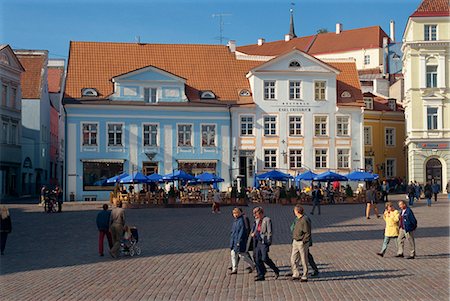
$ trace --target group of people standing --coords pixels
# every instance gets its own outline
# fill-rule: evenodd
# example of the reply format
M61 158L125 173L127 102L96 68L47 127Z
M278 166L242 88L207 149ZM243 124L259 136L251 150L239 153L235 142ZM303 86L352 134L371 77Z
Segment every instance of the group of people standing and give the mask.
M415 181L411 181L407 188L407 191L406 191L409 202L408 203L409 207L414 205L414 201L418 201L419 200L422 193L423 191L424 196L427 201L427 205L431 207L433 195L434 197L434 201L437 202L437 197L440 191L441 191L441 187L437 181L433 180L432 182L428 181L422 189L422 186Z
M272 228L272 222L269 217L264 215L264 209L256 206L253 210L254 222L250 227L250 220L240 208L234 208L232 212L234 219L231 229L230 245L231 253L231 261L232 265L230 274L237 274L238 263L241 258L248 264L247 270L251 273L256 269L257 273L255 277L255 281L264 281L267 272L266 265L273 270L276 280L280 274L280 270L272 260L269 255L273 235ZM318 275L318 270L313 258L309 252L309 248L312 244L311 233L311 224L310 220L304 213L304 208L300 205L296 205L293 210L295 218L291 226L292 237L293 237L291 258L292 280L299 280L305 283L308 279L308 262L315 271L311 274L314 276ZM300 263L303 268L302 276L300 276ZM251 250L253 250L253 258L249 255Z

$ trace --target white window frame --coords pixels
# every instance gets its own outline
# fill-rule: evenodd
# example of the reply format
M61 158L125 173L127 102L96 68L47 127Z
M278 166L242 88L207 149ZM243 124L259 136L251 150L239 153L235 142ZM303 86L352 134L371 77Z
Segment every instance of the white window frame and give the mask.
M425 111L426 115L426 129L429 130L433 131L434 130L439 130L439 107L427 106ZM433 121L431 122L435 124L435 128L429 128L429 116L435 117L435 122ZM430 115L428 114L428 110L430 109L434 109L436 110L436 114Z
M252 114L242 114L240 115L239 116L239 136L242 137L254 137L255 135L255 124L256 116ZM252 126L251 128L252 134L248 134L249 126L246 127L246 132L247 134L242 134L242 127L243 121L242 123L242 118L248 118L251 117L252 119ZM245 123L248 124L248 122Z
M201 135L200 140L201 147L205 148L206 147L217 147L217 137L218 139L217 131L218 127L217 124L213 123L201 123L200 126L200 133ZM214 128L214 138L213 136L214 142L213 140L213 145L203 145L203 126L211 127L212 125Z
M288 136L291 137L301 137L303 136L304 126L303 127L304 116L302 115L288 115ZM291 118L300 118L300 134L298 134L296 133L297 127L295 126L299 123L295 121L292 124L291 122ZM291 124L295 125L294 126L294 134L291 134Z
M316 147L318 148L314 148L314 169L327 169L329 165L329 150L328 148ZM317 156L316 152L320 150L321 151L325 150L326 152L326 157L325 166L323 166L323 161L322 159L324 155L322 153L318 155L321 157L320 162L319 160L320 166L317 166Z
M303 165L304 155L304 153L303 148L290 148L288 149L289 163L289 168L290 170L301 169ZM300 151L300 155L296 153L292 156L296 159L294 161L295 167L290 166L292 162L291 157L291 151L295 151L296 152ZM299 161L298 158L300 158L300 166L298 166Z
M398 176L397 175L397 160L394 158L386 158L385 162L385 166L386 170L385 169L386 174L386 178L390 178ZM389 161L393 161L392 172L392 174L389 173L388 162Z
M424 24L424 41L437 41L438 39L438 28L437 24ZM433 39L432 32L432 28L434 27L435 29L435 39ZM428 40L427 37L427 33L428 35Z
M329 135L329 119L328 115L314 115L313 118L314 125L313 127L314 133L314 137L328 137ZM325 117L326 119L326 125L325 129L326 133L324 134L322 134L322 126L320 126L320 132L321 132L318 136L316 133L316 118L322 118ZM321 122L320 124L322 124Z
M351 134L351 117L348 115L337 115L336 118L336 136L343 137L349 137ZM345 125L346 124L347 126L346 131L347 129L347 133L339 133L339 124L340 124L338 120L342 118L346 118L348 122L344 123L341 124Z
M329 98L327 96L328 92L328 88L327 90L328 84L327 86L328 81L326 80L315 80L313 84L313 90L314 100L317 101L325 101ZM325 90L323 94L323 98L316 98L316 86L318 83L322 83L322 81L325 85L323 89Z
M384 130L385 146L388 147L395 147L396 145L396 128L392 127L385 127ZM393 136L390 138L388 138L388 134L388 130L392 130L392 135L389 135L389 136Z
M364 54L364 65L370 65L370 55L366 54L365 56Z
M158 88L154 87L143 87L142 94L143 99L145 103L157 103L159 101L158 96ZM149 98L147 102L145 95L145 90L148 89L149 91ZM155 92L155 101L152 101L151 99L153 89Z
M263 151L263 157L264 169L273 169L278 167L278 148L264 148ZM272 154L272 153L267 156L269 156L269 160L268 162L270 166L266 166L266 151L275 151L275 154ZM275 166L271 166L273 165L274 162L275 164ZM274 158L275 158L275 160L271 160Z
M160 143L159 144L160 131L160 127L159 123L154 123L144 122L146 123L142 123L142 146L145 148L158 147ZM156 144L154 145L145 145L145 127L147 126L156 126ZM149 143L151 140L151 131L149 131Z
M106 132L107 146L110 147L123 147L125 143L125 124L122 122L107 122L106 125ZM112 145L109 142L109 126L111 125L121 125L121 144L116 144L116 143ZM115 131L114 137L115 141L117 138L117 134Z
M371 97L363 97L364 103L365 105L365 109L372 110L373 110L373 98Z
M176 126L176 131L177 146L180 147L187 147L191 148L194 147L194 124L192 123L177 123ZM190 126L191 131L190 132L190 145L180 145L179 142L179 126Z
M263 136L268 137L273 136L277 136L278 134L278 115L271 115L267 114L262 116L263 118ZM275 124L275 132L273 135L271 132L273 127L269 126L269 134L266 134L265 130L266 128L266 117L275 117L275 121L274 124L271 120L268 125Z
M363 138L365 147L366 146L372 146L373 142L373 131L372 126L364 126L363 133ZM366 129L368 129L369 139L368 143L366 143Z
M302 81L300 80L290 80L289 83L289 99L292 100L301 100L302 98Z
M272 100L276 100L277 98L276 90L277 86L277 84L276 80L264 80L263 83L263 99L271 101ZM267 83L267 87L266 85Z
M426 84L425 82L426 88L437 88L438 86L438 72L439 66L437 65L428 65L428 63L425 67L426 71L425 69L426 75L425 73ZM433 72L429 72L428 69L430 67L435 67L437 71Z
M347 148L338 148L336 152L337 166L338 169L350 169L351 155L351 149ZM340 151L347 151L347 154L339 154ZM347 161L343 160L347 157ZM341 163L346 163L347 166L344 166L346 165Z
M97 122L81 122L81 146L84 147L98 147L100 143L99 142L99 136L100 138L99 131L99 123ZM97 126L96 133L96 144L84 144L84 125L95 125ZM89 141L91 140L89 136Z

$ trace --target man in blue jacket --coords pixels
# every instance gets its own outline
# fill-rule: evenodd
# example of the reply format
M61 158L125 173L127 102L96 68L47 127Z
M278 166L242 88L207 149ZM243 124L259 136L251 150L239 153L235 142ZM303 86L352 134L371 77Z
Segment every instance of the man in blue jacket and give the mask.
M111 212L108 210L108 206L109 205L105 204L103 206L103 210L98 213L96 220L97 225L99 232L99 241L98 239L99 247L99 254L100 256L104 256L103 248L104 240L105 235L106 235L110 250L112 247L112 238L111 234L109 230L109 225Z
M417 227L417 221L414 215L412 210L407 206L405 201L399 201L398 204L401 210L400 225L398 240L398 251L396 257L404 257L403 253L404 251L404 242L406 238L409 242L410 248L410 256L406 259L415 259L415 250L414 231Z

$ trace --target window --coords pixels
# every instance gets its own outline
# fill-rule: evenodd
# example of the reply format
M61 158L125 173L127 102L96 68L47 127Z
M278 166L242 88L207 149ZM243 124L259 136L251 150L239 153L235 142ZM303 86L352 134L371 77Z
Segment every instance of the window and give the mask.
M427 41L433 41L437 40L437 25L424 25L424 40Z
M275 99L276 98L275 81L264 81L264 99L267 100Z
M253 135L253 129L254 125L253 116L241 116L241 136L246 136Z
M96 89L92 88L83 88L82 91L82 96L85 97L97 97L98 95L98 93Z
M289 67L296 68L301 67L300 63L298 61L294 60L293 62L292 60L289 64Z
M328 150L326 149L315 149L315 168L327 168L327 156Z
M205 147L214 147L215 145L215 135L216 129L215 125L203 125L201 126L202 134L202 146Z
M365 107L366 109L373 110L373 98L369 97L364 97L363 100L364 98Z
M429 88L436 88L437 86L437 66L426 66L426 87Z
M434 130L438 129L438 109L436 108L427 108L427 129L430 130Z
M178 146L184 146L188 147L192 146L192 125L188 125L182 124L183 125L178 125Z
M301 97L301 92L300 88L301 86L301 82L299 81L289 81L289 99L292 100L299 100Z
M350 157L349 153L349 149L338 149L337 152L337 162L338 168L342 169L343 168L349 168L349 157Z
M276 135L276 131L277 117L275 116L265 116L264 119L264 134L265 136L272 135Z
M97 144L97 124L83 124L82 129L83 127L83 145L86 146L96 146Z
M15 124L11 124L10 131L10 135L9 140L10 138L10 144L16 145L17 143L17 125Z
M315 87L315 100L325 100L326 98L326 82L324 81L317 81L314 83Z
M108 146L122 146L122 129L123 125L121 124L108 124Z
M289 136L301 136L302 134L302 116L290 116L289 119Z
M338 116L336 119L337 132L337 136L349 136L349 117L345 116Z
M370 63L370 55L364 55L364 65L369 65Z
M373 172L373 162L374 158L372 157L365 157L365 171L368 172Z
M395 146L395 128L386 128L385 131L385 145L388 146Z
M16 102L17 92L17 88L11 88L11 92L10 105L11 108L16 108Z
M277 166L276 161L277 163L277 150L275 149L265 149L264 152L264 167L267 168L276 168Z
M289 159L290 169L298 169L302 167L302 150L300 149L290 149L289 152Z
M393 111L396 111L396 100L394 99L388 99L388 104L389 108Z
M386 162L386 177L391 178L396 176L396 163L395 159L387 159Z
M156 124L144 124L143 129L144 146L147 146L154 147L158 145L157 139L158 135L158 125Z
M370 127L364 127L364 145L372 145L372 128Z
M83 190L87 191L106 190L113 190L115 186L111 185L102 186L102 183L107 179L123 172L123 163L109 162L83 162Z
M2 122L1 140L1 142L2 144L6 144L7 142L8 123L6 122Z
M4 84L2 86L2 105L5 106L7 105L7 94L8 86Z
M144 102L149 103L156 103L157 101L157 89L155 88L144 88Z
M327 136L327 117L325 116L316 116L314 117L315 127L315 136Z

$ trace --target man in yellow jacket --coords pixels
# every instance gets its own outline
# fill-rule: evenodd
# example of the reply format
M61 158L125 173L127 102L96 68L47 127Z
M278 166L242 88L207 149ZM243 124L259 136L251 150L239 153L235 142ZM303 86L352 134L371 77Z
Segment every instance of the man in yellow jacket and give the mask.
M383 257L390 241L393 239L397 247L397 240L399 233L399 222L400 216L399 211L394 208L391 202L385 202L385 210L383 215L386 225L385 230L385 234L381 252L376 254Z

